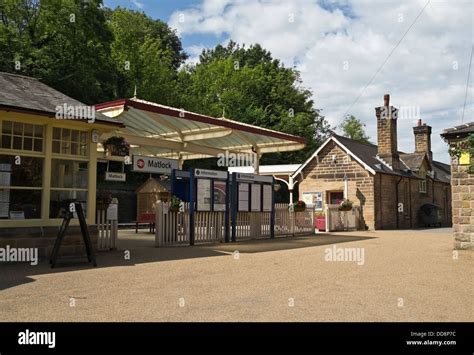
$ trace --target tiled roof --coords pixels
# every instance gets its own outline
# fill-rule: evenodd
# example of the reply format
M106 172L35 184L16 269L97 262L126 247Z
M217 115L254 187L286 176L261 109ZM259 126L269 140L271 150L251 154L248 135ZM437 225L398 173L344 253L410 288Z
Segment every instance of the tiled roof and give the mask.
M0 72L0 107L7 109L17 109L52 115L56 115L56 107L65 105L77 107L86 105L74 99L69 97L34 78L4 72ZM104 123L121 124L121 123L106 116L96 111L96 120Z
M398 152L400 157L401 167L400 171L394 171L382 160L377 156L378 150L378 146L370 143L365 143L341 136L334 133L329 139L333 138L346 148L364 164L374 172L408 177L419 178L416 174L420 167L425 156L425 153L413 153L409 154L402 152ZM449 165L436 161L432 161L432 167L436 174L434 178L439 181L448 182L450 181L450 177L449 173L450 169ZM295 174L298 174L309 162L314 156L309 159L297 170Z
M418 171L421 166L423 161L425 158L426 154L424 153L411 153L403 154L405 153L400 153L399 155L404 164L411 170L416 171Z

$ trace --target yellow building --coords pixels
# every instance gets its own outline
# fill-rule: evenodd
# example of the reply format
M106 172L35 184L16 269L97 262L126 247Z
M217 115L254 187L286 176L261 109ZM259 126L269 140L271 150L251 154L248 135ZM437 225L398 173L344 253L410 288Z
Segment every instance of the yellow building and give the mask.
M0 247L31 246L40 247L40 254L45 255L54 241L62 221L61 214L64 207L60 202L69 199L76 199L82 202L89 226L95 224L97 149L98 140L101 135L122 126L119 122L95 112L89 107L53 89L33 78L0 72ZM68 245L61 249L66 253L77 253L80 242L77 220L73 220L68 234L76 235L76 238L68 238ZM94 240L94 228L90 232Z

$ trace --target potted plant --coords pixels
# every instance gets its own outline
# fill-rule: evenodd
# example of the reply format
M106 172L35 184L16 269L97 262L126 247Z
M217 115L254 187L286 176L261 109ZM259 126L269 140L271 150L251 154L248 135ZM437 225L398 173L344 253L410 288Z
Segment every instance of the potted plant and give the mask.
M181 203L182 201L178 197L174 196L172 196L170 202L170 209L169 207L170 212L179 212Z
M304 201L299 200L293 204L293 208L294 212L302 212L306 210L306 205Z
M340 210L338 211L348 211L352 210L353 206L353 202L348 199L344 199L340 204L338 209Z
M317 211L319 212L315 212L315 228L320 231L326 231L326 217L324 212L322 211Z
M119 156L125 156L129 155L130 147L129 143L122 137L112 136L107 139L107 140L103 142L103 145L106 150L110 155Z

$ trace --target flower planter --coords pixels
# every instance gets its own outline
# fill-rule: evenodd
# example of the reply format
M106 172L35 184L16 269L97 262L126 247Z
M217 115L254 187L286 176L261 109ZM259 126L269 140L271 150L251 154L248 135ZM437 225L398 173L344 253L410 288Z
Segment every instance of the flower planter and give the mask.
M306 207L296 207L295 205L294 210L294 212L302 212L306 211Z
M352 207L342 207L344 208L339 208L339 211L348 212L346 211L351 211L352 209Z
M179 212L179 208L180 210L179 206L177 207L170 207L169 210L170 212L175 213Z
M326 220L325 216L317 216L315 220L315 226L317 230L322 231L326 231Z

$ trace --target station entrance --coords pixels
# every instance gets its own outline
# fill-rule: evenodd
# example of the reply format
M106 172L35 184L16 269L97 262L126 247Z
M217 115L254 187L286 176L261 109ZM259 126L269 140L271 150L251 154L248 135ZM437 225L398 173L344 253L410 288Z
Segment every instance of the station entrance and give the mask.
M260 156L266 153L292 151L302 149L306 143L305 139L288 134L234 121L223 117L215 118L134 98L95 105L98 112L121 122L123 126L112 131L101 134L99 141L103 142L116 137L123 139L130 148L127 157L114 156L113 151L98 143L97 161L120 161L133 166L109 176L116 179L115 184L127 185L127 172L152 174L159 184L150 183L150 187L162 185L168 189L168 193L151 191L150 196L158 196L152 203L152 212L146 203L147 224L150 221L150 230L156 233L156 245L187 244L214 241L230 242L254 238L273 238L277 229L274 222L283 220L277 210L288 212L288 205L276 206L274 200L274 177L258 176ZM226 171L199 169L182 170L184 161L196 159L225 157L232 154L239 156L246 154L253 157L255 174L230 174ZM118 200L118 217L121 209L131 210L128 199ZM137 221L141 220L140 210L137 206ZM119 216L118 225L122 225Z

